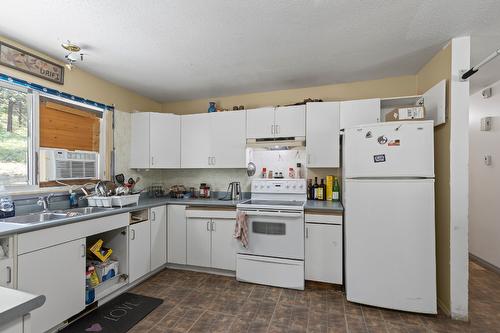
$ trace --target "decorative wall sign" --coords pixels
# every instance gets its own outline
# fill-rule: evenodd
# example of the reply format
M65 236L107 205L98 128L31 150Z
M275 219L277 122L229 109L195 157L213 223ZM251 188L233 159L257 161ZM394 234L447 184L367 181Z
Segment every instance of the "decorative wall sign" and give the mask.
M0 64L41 78L60 84L64 84L64 67L44 59L15 47L2 42L0 42Z

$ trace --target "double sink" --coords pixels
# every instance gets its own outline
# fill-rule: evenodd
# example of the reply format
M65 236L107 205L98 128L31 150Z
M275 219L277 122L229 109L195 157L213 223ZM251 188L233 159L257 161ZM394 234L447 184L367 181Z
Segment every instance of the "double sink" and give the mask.
M94 207L83 207L81 208L76 208L64 210L59 210L34 213L27 215L22 215L0 220L0 223L28 224L35 224L45 222L52 221L60 219L74 217L79 216L83 216L96 213L114 210L114 208Z

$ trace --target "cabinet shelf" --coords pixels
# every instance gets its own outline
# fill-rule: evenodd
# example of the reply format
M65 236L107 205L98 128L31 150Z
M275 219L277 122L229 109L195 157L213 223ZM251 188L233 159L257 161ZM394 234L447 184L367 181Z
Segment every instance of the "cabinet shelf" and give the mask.
M102 299L127 284L128 276L125 274L118 274L112 278L100 283L93 288L95 292L95 299L91 304Z

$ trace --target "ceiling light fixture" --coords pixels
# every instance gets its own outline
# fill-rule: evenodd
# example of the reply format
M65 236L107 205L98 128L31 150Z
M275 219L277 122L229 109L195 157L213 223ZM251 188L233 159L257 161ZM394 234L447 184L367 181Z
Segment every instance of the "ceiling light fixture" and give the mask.
M67 69L71 71L74 67L76 62L79 61L83 62L84 58L84 53L81 53L82 49L81 47L76 44L72 43L68 40L67 42L61 44L61 45L66 51L70 52L65 55L66 62L67 62L65 66Z

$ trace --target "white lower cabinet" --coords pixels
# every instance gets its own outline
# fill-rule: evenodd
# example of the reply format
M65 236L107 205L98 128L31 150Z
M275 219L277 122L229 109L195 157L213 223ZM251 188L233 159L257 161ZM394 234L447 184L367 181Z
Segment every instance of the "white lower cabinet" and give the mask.
M204 213L189 211L187 219L187 264L202 267L208 267L234 271L236 267L237 242L233 237L235 221L235 217L227 218L221 216L224 214L235 215L235 212L222 212L212 211L208 213L208 217L202 216Z
M167 210L168 215L167 220L168 229L167 232L167 262L177 264L186 264L186 218L185 213L186 205L168 205Z
M155 270L165 264L167 260L167 206L160 206L158 207L154 207L150 209L150 218L151 228L150 232L151 242L151 270Z
M306 216L305 263L305 279L315 281L338 284L342 284L343 280L343 257L342 234L342 225L337 224L307 223L307 214Z
M46 301L43 306L31 312L31 325L33 333L44 332L66 320L81 311L85 308L85 283L86 239L82 238L21 255L18 256L18 289L37 295L45 295Z
M211 246L212 254L212 258L211 267L221 269L236 271L236 264L237 242L233 237L235 226L235 221L228 219L212 219L212 229L211 238L212 242Z
M151 244L150 232L150 222L148 220L142 222L133 224L129 226L129 282L131 283L150 272L151 268L150 261L151 252L150 248Z
M187 265L206 267L211 267L211 220L202 218L187 218Z

